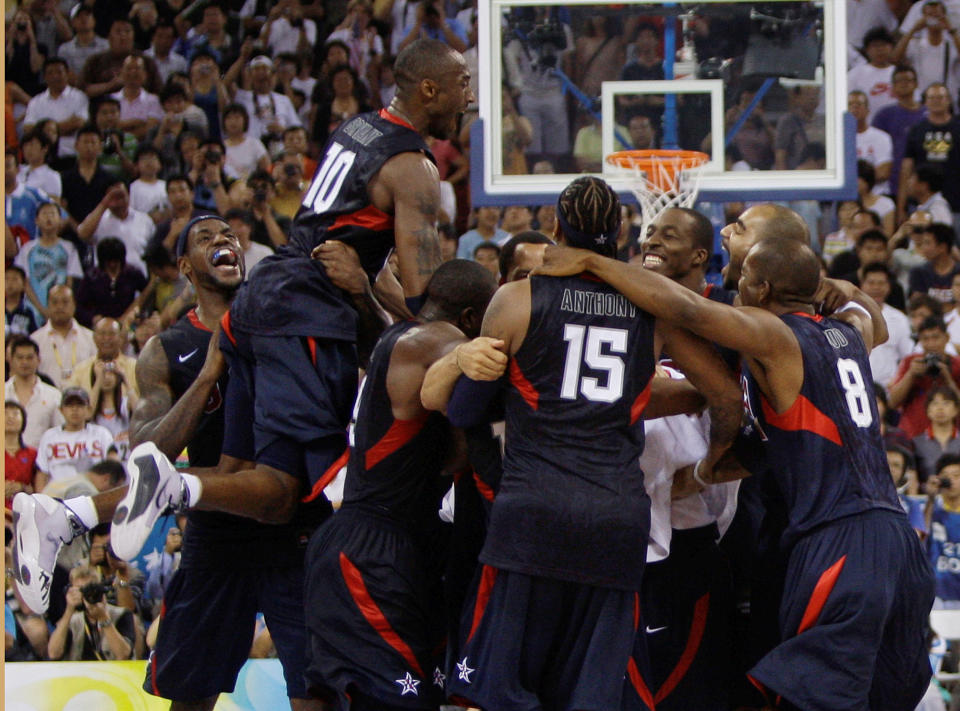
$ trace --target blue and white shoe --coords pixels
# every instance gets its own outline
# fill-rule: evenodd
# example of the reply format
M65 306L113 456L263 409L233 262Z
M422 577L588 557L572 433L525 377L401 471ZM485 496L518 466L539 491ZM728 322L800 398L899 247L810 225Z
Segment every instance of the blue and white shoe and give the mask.
M71 522L68 510L61 502L43 494L18 493L13 500L13 513L14 535L12 556L13 572L17 587L24 601L34 613L43 614L49 606L52 578L58 555L62 545L71 541L80 530Z
M170 509L179 510L182 499L182 478L168 458L151 442L145 442L135 448L129 455L127 467L129 485L127 493L115 510L111 528L111 546L118 557L128 561L136 557L149 536L157 520Z

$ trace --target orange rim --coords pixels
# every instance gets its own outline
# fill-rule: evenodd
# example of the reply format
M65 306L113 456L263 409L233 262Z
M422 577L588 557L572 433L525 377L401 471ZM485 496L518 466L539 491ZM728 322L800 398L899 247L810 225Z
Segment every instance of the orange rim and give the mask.
M606 156L606 162L622 168L632 168L639 167L643 169L651 168L657 164L661 165L665 162L682 170L699 166L709 161L710 157L705 152L687 150L651 149L634 149L614 152Z

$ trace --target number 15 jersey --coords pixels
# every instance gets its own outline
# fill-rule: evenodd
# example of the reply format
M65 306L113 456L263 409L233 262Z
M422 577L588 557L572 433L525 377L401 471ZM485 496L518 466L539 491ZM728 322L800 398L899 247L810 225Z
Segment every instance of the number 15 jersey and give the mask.
M787 502L790 521L782 542L786 547L800 536L825 523L872 509L887 509L904 516L891 478L882 441L868 355L859 332L849 324L825 317L794 313L780 316L797 337L803 358L803 385L797 398L787 411L778 415L759 389L751 374L748 378L751 407L761 425L771 470Z
M490 526L480 560L493 567L555 579L627 590L639 590L649 530L650 505L638 460L644 444L642 412L649 397L649 384L654 371L654 319L606 284L584 277L551 278L531 277L531 317L525 338L509 365L509 385L506 396L506 445L501 485L492 508Z

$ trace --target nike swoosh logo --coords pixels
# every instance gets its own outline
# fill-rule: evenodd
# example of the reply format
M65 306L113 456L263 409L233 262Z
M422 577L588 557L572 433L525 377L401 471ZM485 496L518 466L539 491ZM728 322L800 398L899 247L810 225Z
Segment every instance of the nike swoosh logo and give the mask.
M185 355L179 355L177 360L181 363L185 362L198 352L198 349L194 349L193 351Z
M647 634L652 634L663 630L667 628L667 626L664 626L656 628L651 628L650 626L646 626L645 630Z

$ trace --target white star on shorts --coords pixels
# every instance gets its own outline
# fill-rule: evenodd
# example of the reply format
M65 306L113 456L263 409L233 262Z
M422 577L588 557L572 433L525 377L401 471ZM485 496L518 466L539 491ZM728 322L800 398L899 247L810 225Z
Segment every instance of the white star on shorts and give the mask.
M468 683L472 683L468 676L476 670L471 668L467 664L467 657L465 656L462 662L458 662L456 665L458 672L458 679Z
M594 239L597 244L603 244L607 241L605 236L600 236Z
M401 696L411 693L416 696L418 696L417 686L421 683L420 680L414 679L408 671L403 679L394 680L395 682L401 686Z
M445 683L446 677L441 671L438 667L436 667L433 676L433 683L441 689L445 688Z

